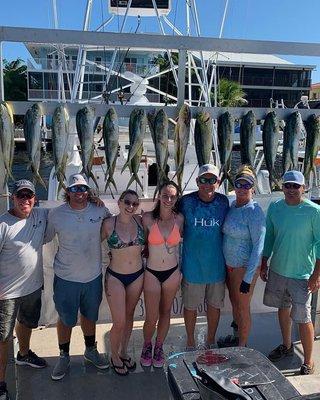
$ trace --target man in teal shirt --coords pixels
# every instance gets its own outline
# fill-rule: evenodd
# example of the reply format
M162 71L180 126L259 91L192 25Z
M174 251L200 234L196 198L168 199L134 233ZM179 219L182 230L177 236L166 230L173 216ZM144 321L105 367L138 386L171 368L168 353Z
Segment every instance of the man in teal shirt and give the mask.
M319 289L320 285L320 207L303 197L305 182L303 174L298 171L287 171L283 177L283 190L285 198L270 204L267 214L266 227L266 233L261 270L261 279L267 282L264 295L264 305L278 308L278 317L283 338L283 342L269 354L269 360L277 361L287 356L293 355L293 345L291 339L291 330L292 320L298 323L300 336L304 352L304 361L300 370L301 375L306 375L314 373L314 363L312 359L312 355L314 336L314 330L311 318L311 294ZM270 267L266 263L271 255Z

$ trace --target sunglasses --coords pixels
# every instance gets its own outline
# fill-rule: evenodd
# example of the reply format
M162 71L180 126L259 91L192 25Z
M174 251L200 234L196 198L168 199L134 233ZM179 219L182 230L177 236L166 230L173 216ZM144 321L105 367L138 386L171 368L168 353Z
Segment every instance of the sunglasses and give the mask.
M131 202L131 201L127 199L123 199L122 201L123 201L125 205L129 207L131 206L135 208L137 208L139 206L139 202Z
M253 186L254 185L248 182L249 183L243 183L243 184L239 182L235 182L234 187L235 185L235 188L239 189L243 189L248 190L252 188Z
M68 189L69 192L74 193L84 193L88 191L88 187L84 185L77 185L73 186L69 188Z
M19 199L27 199L29 200L35 197L35 194L31 192L19 192L19 191L14 195Z
M163 200L167 201L171 200L173 201L177 199L177 195L171 195L171 196L166 194L162 194L161 196Z
M202 184L215 184L218 180L219 179L215 176L211 177L212 178L208 178L202 177L200 176L198 179L199 183Z
M296 183L284 183L284 185L282 185L286 188L284 189L300 189L302 185L300 185Z

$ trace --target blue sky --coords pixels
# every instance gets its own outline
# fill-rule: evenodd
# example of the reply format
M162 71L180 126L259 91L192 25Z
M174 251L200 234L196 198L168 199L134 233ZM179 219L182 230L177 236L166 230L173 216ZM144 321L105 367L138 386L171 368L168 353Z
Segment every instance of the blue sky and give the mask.
M223 34L223 38L232 38L306 42L320 43L319 19L320 11L320 0L230 0ZM0 25L34 27L53 27L52 0L1 0ZM202 36L218 37L224 8L225 0L197 0L197 4ZM87 0L57 0L59 21L59 27L66 29L82 29L84 13ZM185 0L172 0L172 10L169 16L170 21L175 21L180 30L185 30ZM106 0L93 0L93 12L91 21L91 29L94 30L108 15ZM19 56L25 60L29 55L22 44L5 43L4 48L4 57L10 60ZM284 57L289 60L301 64L316 65L318 70L313 73L313 82L320 82L320 53L319 58L311 57ZM155 18L143 18L141 23L139 32L149 33L158 31L157 23ZM135 31L137 24L137 17L130 17L126 27L126 31ZM117 32L122 19L116 17L107 29Z

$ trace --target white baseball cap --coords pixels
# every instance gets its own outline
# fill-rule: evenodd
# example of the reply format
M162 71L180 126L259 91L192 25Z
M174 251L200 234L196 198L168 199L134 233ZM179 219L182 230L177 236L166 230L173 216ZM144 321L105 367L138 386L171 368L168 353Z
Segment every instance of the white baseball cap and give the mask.
M74 174L70 176L68 180L68 188L70 188L74 186L81 185L87 186L89 189L90 187L87 181L83 175L79 174Z
M198 178L199 177L206 174L211 174L219 178L219 174L220 175L218 167L217 167L213 164L205 164L201 166L200 166L198 174Z

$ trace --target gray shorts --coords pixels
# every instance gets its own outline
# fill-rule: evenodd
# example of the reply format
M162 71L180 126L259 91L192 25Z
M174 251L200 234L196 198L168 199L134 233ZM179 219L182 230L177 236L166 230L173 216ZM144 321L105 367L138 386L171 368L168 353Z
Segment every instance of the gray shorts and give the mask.
M40 316L41 306L41 294L42 290L41 288L36 291L28 295L13 299L8 299L0 300L0 341L3 342L9 340L12 336L15 324L16 319L22 324L29 328L33 329L37 327Z
M225 283L221 282L208 284L200 284L190 283L183 279L181 285L182 295L182 299L184 306L187 310L197 310L198 306L205 300L209 305L218 309L222 308L224 304L225 290Z
M279 308L288 308L292 307L291 312L291 319L297 323L307 323L311 322L311 301L312 295L309 293L307 288L308 284L308 280L304 279L297 279L285 277L278 274L273 271L269 270L269 274L267 283L265 289L263 303L267 306Z

